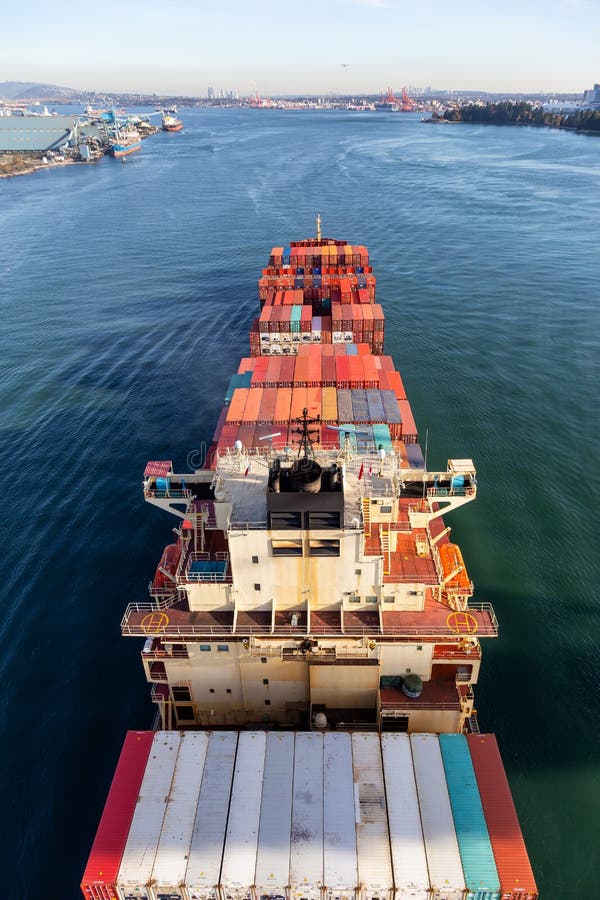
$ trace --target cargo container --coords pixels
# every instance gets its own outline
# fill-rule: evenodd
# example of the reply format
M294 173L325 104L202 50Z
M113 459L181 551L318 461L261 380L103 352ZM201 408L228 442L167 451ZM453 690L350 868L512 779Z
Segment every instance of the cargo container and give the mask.
M351 390L352 414L352 420L357 423L367 423L369 420L369 411L367 401L366 392L363 390Z
M410 468L419 469L424 468L425 463L423 454L420 445L415 443L415 444L406 444L406 457Z
M385 733L380 736L388 804L389 830L396 896L399 900L410 897L416 900L428 900L430 884L424 841L409 738L407 734L397 733Z
M154 732L129 731L126 736L81 884L82 891L87 900L117 900L116 883L119 869L154 736Z
M467 900L500 900L500 883L481 802L477 783L465 734L440 734L439 741L461 860L467 889Z
M372 426L373 434L373 438L376 449L382 448L387 451L393 451L393 446L389 426L386 424L375 424Z
M347 423L353 421L352 394L350 390L342 390L337 390L338 421Z
M495 736L491 734L468 734L467 740L482 804L500 883L502 900L537 900L538 892L510 789Z
M441 754L437 735L412 733L410 737L413 762L430 883L432 900L463 900L465 891L465 883Z
M152 873L152 900L186 900L183 890L203 773L208 745L208 732L184 732L181 737L181 741Z
M279 734L272 732L267 734L267 740L261 806L255 881L257 900L278 900L286 895L289 882L289 870L291 843L291 828L294 748L295 738L293 733Z
M355 816L355 800L352 761L351 735L346 733L326 733L324 737L323 776L324 803L323 818L323 864L325 891L325 900L354 900L358 881Z
M277 388L264 388L262 392L262 397L256 423L263 424L273 423L274 419L277 396Z
M239 424L243 421L244 415L244 411L248 397L251 389L247 388L236 388L233 393L230 405L228 409L226 420L228 424Z
M258 420L258 416L263 395L263 389L259 387L251 388L248 393L243 415L243 422L246 423L256 422ZM260 360L264 362L268 360Z
M381 423L386 422L387 419L383 404L383 400L378 390L370 389L366 391L366 396L369 416L369 420L373 423Z
M302 417L303 409L307 407L307 387L294 387L292 390L292 394L290 412L290 418L291 420Z
M177 732L157 732L154 737L145 773L141 786L117 878L117 888L122 898L129 900L151 900L150 882L156 851L160 836L182 735Z
M390 848L390 837L388 827L388 814L379 736L375 733L356 733L352 734L352 760L355 788L355 811L359 893L358 900L392 900L394 893L394 881Z
M296 733L295 744L292 819L292 836L290 858L289 900L322 900L324 854L323 847L323 735L316 732Z
M407 400L398 400L398 406L402 422L402 437L405 443L416 443L418 439L418 434L410 406Z
M335 387L323 387L321 394L321 414L322 420L326 423L334 424L338 422L337 401L337 393Z
M209 740L193 830L185 879L189 900L217 900L223 850L228 815L238 736L235 732L209 732Z
M277 395L273 423L284 425L283 424L287 425L290 418L290 413L292 397L292 388L286 387L282 387L277 390ZM284 360L283 362L290 362L290 360Z
M221 895L224 900L251 900L255 877L262 790L265 767L266 739L267 735L265 731L240 732L236 761L220 879Z

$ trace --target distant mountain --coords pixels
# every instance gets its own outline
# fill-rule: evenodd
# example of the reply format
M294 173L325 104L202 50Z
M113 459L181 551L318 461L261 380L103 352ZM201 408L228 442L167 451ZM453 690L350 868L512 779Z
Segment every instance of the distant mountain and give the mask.
M50 98L54 99L59 98L71 99L79 96L80 92L70 88L42 83L5 81L0 83L0 99L5 100L18 101L22 99L43 99Z

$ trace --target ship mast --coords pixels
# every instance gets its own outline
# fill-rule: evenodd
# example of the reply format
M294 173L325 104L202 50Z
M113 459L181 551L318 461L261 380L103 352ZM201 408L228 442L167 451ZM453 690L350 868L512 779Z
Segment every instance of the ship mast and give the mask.
M320 241L321 239L321 218L319 213L317 213L316 221L317 229L317 240Z

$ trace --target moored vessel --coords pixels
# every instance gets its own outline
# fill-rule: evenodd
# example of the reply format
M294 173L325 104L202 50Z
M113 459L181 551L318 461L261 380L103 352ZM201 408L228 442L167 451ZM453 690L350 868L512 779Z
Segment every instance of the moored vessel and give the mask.
M474 599L474 587L445 518L477 497L477 474L472 459L450 458L445 470L430 471L400 374L384 351L385 321L366 247L321 237L319 219L317 237L274 248L259 281L260 313L250 328L250 352L231 379L203 467L179 473L170 460L151 460L144 470L145 501L176 517L176 540L165 547L149 589L151 601L127 605L121 633L144 640L141 659L161 723L159 731L128 733L81 888L88 900L209 900L394 900L398 898L535 899L537 891L495 740L479 734L474 698L485 640L498 637L498 623L491 603Z
M183 122L174 115L168 113L164 113L162 117L162 130L169 132L177 132L182 130L183 126Z

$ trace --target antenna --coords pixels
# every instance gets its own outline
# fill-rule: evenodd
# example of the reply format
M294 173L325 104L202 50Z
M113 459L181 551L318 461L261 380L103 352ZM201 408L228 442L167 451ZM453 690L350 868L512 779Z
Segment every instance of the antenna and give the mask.
M426 488L427 478L427 464L428 442L428 427L426 430L425 444L424 463L423 491L422 496L422 501L424 506Z
M317 240L320 241L321 239L321 218L319 213L317 213L316 221L317 229Z
M320 424L320 415L315 418L308 417L308 409L304 408L302 412L302 417L291 420L301 426L293 429L293 433L300 435L298 457L303 456L306 460L310 457L314 457L314 452L312 446L315 443L318 430L309 428L311 425Z

